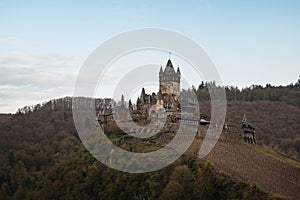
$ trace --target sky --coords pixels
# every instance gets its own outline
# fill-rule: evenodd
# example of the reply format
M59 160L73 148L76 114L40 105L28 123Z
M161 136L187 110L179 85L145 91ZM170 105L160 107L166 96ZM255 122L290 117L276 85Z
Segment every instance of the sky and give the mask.
M201 0L195 1L67 1L21 1L1 0L0 6L0 113L14 112L21 107L38 103L65 96L72 96L76 78L81 66L92 51L105 41L121 33L132 30L149 27L161 28L176 31L190 38L199 44L207 53L215 64L224 85L232 85L241 88L257 84L285 85L296 82L300 73L300 11L300 1L276 0L224 1ZM168 58L168 53L161 53L157 61L164 65ZM193 84L197 85L202 81L195 79ZM111 78L119 77L123 74L115 74ZM103 91L104 97L107 91Z

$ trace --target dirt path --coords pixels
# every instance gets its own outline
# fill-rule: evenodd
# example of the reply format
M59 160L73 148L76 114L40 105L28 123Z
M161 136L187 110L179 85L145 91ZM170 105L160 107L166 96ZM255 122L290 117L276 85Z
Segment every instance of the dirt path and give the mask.
M278 158L268 154L259 149L259 147L252 145L248 145L232 139L228 139L227 141L219 141L215 147L206 158L213 162L215 169L224 171L230 174L234 177L243 181L249 181L258 183L264 190L268 191L298 200L300 199L300 168Z

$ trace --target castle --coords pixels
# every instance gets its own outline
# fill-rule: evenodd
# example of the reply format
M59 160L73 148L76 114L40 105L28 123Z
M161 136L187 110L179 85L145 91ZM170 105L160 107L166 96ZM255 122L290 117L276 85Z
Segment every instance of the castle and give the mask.
M173 114L180 110L180 105L178 99L180 95L180 85L181 73L178 67L176 72L173 65L169 58L164 70L161 66L159 73L159 90L157 94L153 92L152 94L146 94L145 90L143 87L140 95L137 100L135 106L132 103L130 99L129 101L128 108L133 119L149 118L149 116L156 117L160 114L172 115Z

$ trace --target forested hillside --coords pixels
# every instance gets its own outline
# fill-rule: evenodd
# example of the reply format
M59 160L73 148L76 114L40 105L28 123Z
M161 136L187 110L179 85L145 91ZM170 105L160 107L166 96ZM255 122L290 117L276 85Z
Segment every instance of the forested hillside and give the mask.
M246 114L249 122L256 128L256 135L259 145L265 145L275 150L285 154L294 159L300 161L300 83L277 87L269 85L265 87L259 86L254 86L240 90L238 88L230 87L226 87L227 105L226 123L233 127L233 130L229 133L234 137L238 137L241 132L241 122L244 114ZM199 86L198 90L194 89L198 97L200 109L202 114L209 119L210 113L210 105L208 87L212 87L213 83L204 83Z
M119 172L102 165L91 156L80 143L74 126L70 109L53 110L49 103L25 114L16 114L0 125L0 133L1 137L0 144L0 200L11 199L262 199L275 198L274 196L265 192L256 184L241 181L233 178L228 174L217 172L208 161L197 159L198 145L192 145L188 152L173 164L165 168L155 172L143 174L132 174Z
M4 122L12 116L12 114L0 114L0 124Z
M299 184L299 164L296 160L300 161L300 132L299 84L283 87L274 87L269 85L265 87L255 86L241 90L234 88L225 88L228 100L226 122L231 128L228 134L229 140L222 140L204 161L196 157L202 140L195 141L188 151L172 165L158 171L144 174L132 174L119 172L105 166L93 158L85 149L78 137L73 121L71 109L72 98L68 97L50 101L41 105L29 106L19 109L15 115L0 115L0 199L128 199L269 199L287 196L297 199L299 194L289 190ZM255 127L258 146L254 147L244 146L239 135L241 131L241 121L244 113ZM213 83L202 83L195 91L199 99L201 115L209 119L210 113L210 106L208 88ZM292 181L292 187L284 178L274 182L276 176L283 177L294 177L296 181ZM123 143L121 148L132 149L129 143ZM269 148L281 152L279 154L268 149ZM261 169L256 172L251 169ZM239 157L244 161L238 162ZM84 98L78 99L84 102ZM247 156L253 158L248 160ZM271 175L278 172L275 176Z

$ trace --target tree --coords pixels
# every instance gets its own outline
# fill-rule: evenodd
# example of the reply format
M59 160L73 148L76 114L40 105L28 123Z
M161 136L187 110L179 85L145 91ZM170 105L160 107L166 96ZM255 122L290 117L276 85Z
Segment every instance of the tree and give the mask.
M182 185L179 183L175 181L171 180L166 187L162 192L162 193L159 198L159 199L163 200L168 199L176 200L180 200L184 199L183 192L184 194L184 189Z
M194 197L195 199L204 200L217 199L217 192L215 186L215 178L213 172L212 166L210 163L206 163L203 170L201 169L198 170L198 174L196 178L194 190Z
M170 179L175 181L181 185L184 191L182 192L183 199L190 199L190 196L191 198L193 192L194 180L190 169L185 165L183 166L179 166L175 168Z

